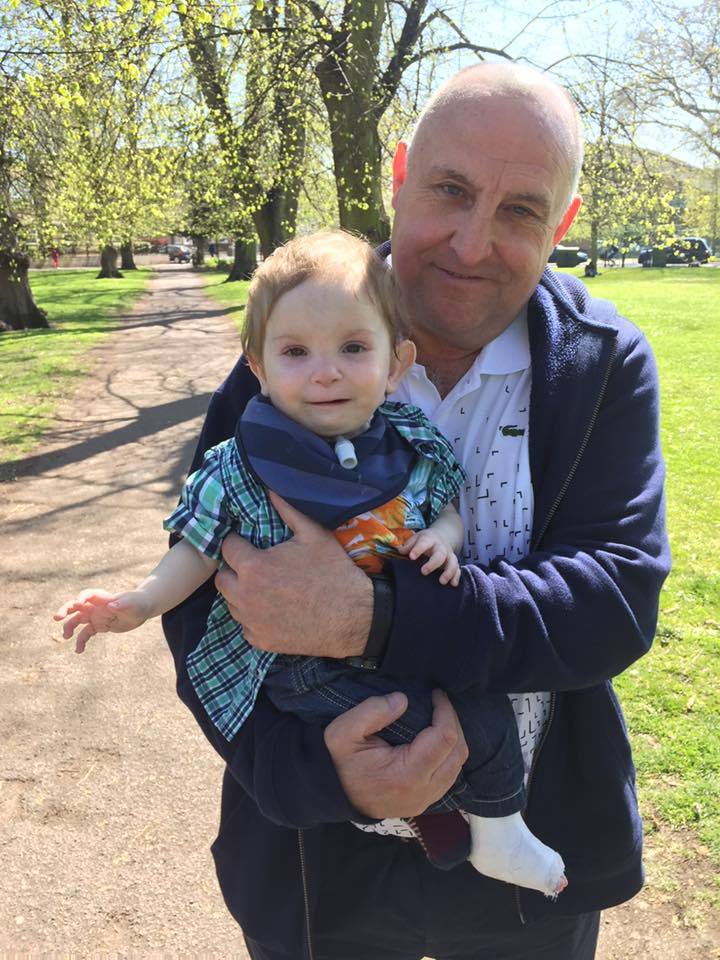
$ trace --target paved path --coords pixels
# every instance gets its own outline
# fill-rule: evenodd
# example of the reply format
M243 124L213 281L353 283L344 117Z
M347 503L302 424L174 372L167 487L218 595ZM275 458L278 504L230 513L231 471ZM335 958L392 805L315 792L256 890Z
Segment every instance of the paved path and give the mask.
M232 320L204 296L201 281L187 268L167 266L157 272L149 292L98 349L95 370L65 405L41 447L23 461L17 482L0 485L0 575L4 587L0 633L0 957L194 957L247 960L238 931L221 901L208 849L217 824L221 764L174 693L174 670L157 622L132 634L97 639L82 658L74 655L49 616L58 604L85 585L125 588L144 575L166 547L160 519L174 504L211 392L233 365L240 344ZM720 956L717 920L694 929L704 891L713 889L713 868L693 837L663 828L648 848L653 885L632 903L605 914L599 960L707 960Z

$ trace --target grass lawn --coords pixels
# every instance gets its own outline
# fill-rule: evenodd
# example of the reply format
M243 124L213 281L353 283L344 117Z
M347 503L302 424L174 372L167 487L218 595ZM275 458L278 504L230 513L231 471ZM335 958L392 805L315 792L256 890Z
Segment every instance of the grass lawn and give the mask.
M230 283L225 283L228 273L224 270L215 270L208 267L203 274L204 279L208 293L219 302L226 305L244 304L247 296L249 281L241 281ZM234 317L239 330L242 326L245 312L238 312Z
M668 472L668 517L675 567L663 593L660 626L654 650L615 681L630 727L638 770L641 801L648 830L657 816L675 825L691 825L720 860L720 555L720 382L720 269L669 269L665 270L613 269L588 282L593 294L610 299L647 334L657 356L662 388L662 433ZM208 292L222 303L235 304L245 302L247 283L223 284L224 274L207 273Z
M59 399L66 396L87 371L91 362L87 352L114 324L113 315L128 306L147 287L152 271L142 269L126 272L122 280L96 280L96 269L31 271L30 282L36 302L48 312L51 329L0 333L0 463L16 459L33 445L46 427Z
M607 271L586 283L593 294L611 300L645 332L655 352L661 379L663 447L667 464L667 508L674 567L662 596L660 626L653 650L616 681L632 735L646 825L651 829L653 815L675 824L691 825L720 860L720 414L720 268Z

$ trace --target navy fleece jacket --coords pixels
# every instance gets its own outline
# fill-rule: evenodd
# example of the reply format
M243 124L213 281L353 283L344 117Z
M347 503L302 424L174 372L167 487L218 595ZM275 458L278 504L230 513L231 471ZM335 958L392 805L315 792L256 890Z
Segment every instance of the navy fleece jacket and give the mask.
M526 820L543 842L562 850L571 884L560 900L563 914L598 909L629 899L642 885L642 830L637 808L632 761L623 718L610 680L650 648L656 624L659 592L670 566L664 523L663 464L659 447L657 378L651 351L643 335L605 302L593 301L580 281L547 270L529 304L528 319L532 364L530 463L535 499L532 551L520 562L465 567L460 588L449 590L420 575L419 566L398 560L392 564L397 600L391 637L381 670L394 675L422 677L450 691L475 683L490 691L554 690L551 719L531 772ZM360 818L344 794L324 744L322 729L277 712L262 695L241 733L228 745L207 720L186 674L185 659L201 637L213 590L210 583L163 620L177 667L178 693L227 764L219 836L214 849L219 878L229 909L252 937L279 936L278 924L300 936L304 893L297 866L297 836L291 827L305 828L310 870L321 873L323 824ZM247 400L258 390L255 379L242 359L213 397L192 468L200 463L204 450L231 435ZM523 921L560 908L537 893L518 890L518 909ZM281 920L269 904L281 893L287 906ZM311 875L306 891L312 901L320 881Z

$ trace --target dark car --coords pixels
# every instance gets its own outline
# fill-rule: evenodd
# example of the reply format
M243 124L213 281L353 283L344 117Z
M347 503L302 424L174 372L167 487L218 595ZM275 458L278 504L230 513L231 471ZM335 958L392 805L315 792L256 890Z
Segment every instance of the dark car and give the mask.
M661 266L668 264L684 264L688 265L706 263L713 252L704 238L694 237L680 237L664 248L647 248L640 251L638 258L639 264L644 267Z
M192 257L192 249L187 245L169 244L166 249L170 262L189 263Z
M559 267L573 267L588 260L588 254L584 251L576 247L557 245L553 250L547 262L554 263Z

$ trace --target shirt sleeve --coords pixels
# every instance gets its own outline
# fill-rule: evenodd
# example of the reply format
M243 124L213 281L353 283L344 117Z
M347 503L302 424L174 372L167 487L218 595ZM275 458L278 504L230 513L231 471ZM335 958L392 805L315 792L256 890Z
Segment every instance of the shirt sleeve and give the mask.
M457 498L466 478L465 473L456 458L451 445L443 435L428 421L427 426L433 435L432 443L433 451L432 461L433 465L428 481L428 494L429 514L428 523L434 523L443 508Z
M221 472L221 455L216 447L207 452L202 467L189 476L182 490L179 504L163 524L165 529L181 536L200 552L216 560L220 559L222 543L225 537L232 529L231 517L228 510L228 500Z

